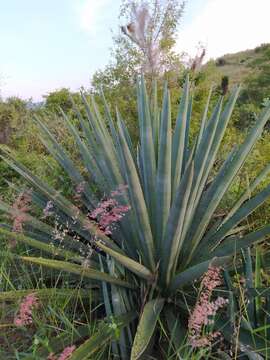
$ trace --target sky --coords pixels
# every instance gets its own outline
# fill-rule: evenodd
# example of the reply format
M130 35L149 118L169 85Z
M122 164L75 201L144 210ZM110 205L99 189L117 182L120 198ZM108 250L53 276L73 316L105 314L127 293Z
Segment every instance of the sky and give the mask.
M110 61L110 48L112 44L112 32L119 32L119 22L118 17L121 0L0 0L0 95L4 98L11 96L19 96L25 99L31 98L35 101L41 101L43 96L51 91L65 87L76 90L82 86L89 87L91 76L96 70L101 69ZM270 42L269 16L270 12L270 0L187 0L184 16L180 25L176 46L176 50L180 52L184 51L193 56L196 52L199 42L206 46L208 59L218 57L224 54L252 48L262 43Z

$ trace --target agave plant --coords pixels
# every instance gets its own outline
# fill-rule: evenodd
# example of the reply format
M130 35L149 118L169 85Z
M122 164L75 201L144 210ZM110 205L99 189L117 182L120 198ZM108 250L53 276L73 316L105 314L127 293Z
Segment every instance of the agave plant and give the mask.
M34 118L39 129L42 142L67 173L76 188L80 188L81 206L77 205L37 177L16 160L16 156L10 151L2 151L1 158L25 179L31 192L32 203L42 211L52 205L54 217L67 229L59 242L52 243L54 228L52 222L30 214L22 214L20 210L0 201L0 209L14 217L23 215L24 233L13 232L9 224L1 224L0 233L3 239L14 239L42 251L42 257L16 256L22 261L76 274L99 284L100 298L104 305L106 320L97 332L74 352L71 359L88 359L99 348L110 342L115 356L125 359L139 359L154 348L154 337L161 322L174 339L175 325L180 334L186 334L186 320L189 308L194 302L189 303L183 294L192 290L192 285L210 266L221 266L230 270L235 254L255 243L263 241L270 233L270 225L249 233L238 225L251 213L266 200L270 193L270 184L253 197L249 196L270 171L270 166L266 167L235 204L225 218L216 221L214 216L230 186L246 160L270 116L270 105L263 110L243 143L235 147L211 181L216 158L240 89L235 88L223 107L224 96L220 96L210 116L208 116L211 90L202 116L200 130L194 142L190 144L189 131L192 115L192 98L190 82L188 76L183 89L174 130L172 126L169 91L165 83L161 110L159 110L156 84L153 88L151 102L147 94L145 81L142 77L137 84L138 104L139 143L134 146L122 116L117 109L115 120L102 93L104 116L98 111L94 98L89 99L82 93L87 119L83 116L74 104L79 128L62 112L63 126L67 127L73 137L82 162L81 168L57 141L42 119ZM109 199L119 185L127 189L118 200L123 206L130 208L115 229L107 233L91 214L104 198ZM253 333L252 340L246 346L264 351L257 343L257 335Z

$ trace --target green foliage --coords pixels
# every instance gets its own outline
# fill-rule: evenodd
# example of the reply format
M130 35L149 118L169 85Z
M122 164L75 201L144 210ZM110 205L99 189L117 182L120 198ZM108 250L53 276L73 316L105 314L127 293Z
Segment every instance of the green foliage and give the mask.
M256 358L256 353L252 351L252 345L248 347L248 344L254 344L257 340L257 345L265 349L265 358L269 357L269 349L265 340L269 338L270 319L269 314L269 279L264 275L268 272L267 256L265 256L261 246L258 246L253 255L249 247L242 252L242 261L237 264L236 274L232 276L225 270L225 279L229 292L229 312L230 322L224 328L224 335L229 341L233 343L237 350L235 355L239 355L242 352L250 358ZM237 341L233 338L237 331L236 327L238 323L243 323L243 331L238 334L239 340ZM256 340L254 335L259 337Z
M4 101L0 101L0 127L1 131L0 136L0 143L5 144L10 143L12 139L12 135L14 135L14 131L20 133L24 127L25 123L28 113L27 106L27 102L15 97L11 97Z
M79 93L72 93L69 89L65 88L62 88L62 89L50 92L49 94L43 96L45 100L44 106L47 111L54 113L58 113L60 108L67 113L69 113L73 108L72 99L73 97L73 101L77 104L81 104L81 99Z
M42 257L25 255L15 257L21 261L86 277L95 284L100 281L99 295L103 297L105 314L116 317L131 313L142 314L136 327L132 317L123 326L118 337L112 344L114 354L126 359L135 337L132 355L135 359L146 351L151 353L157 326L169 309L173 308L172 316L176 319L174 309L179 307L184 313L181 325L185 329L189 308L194 305L195 294L193 284L210 266L225 266L229 272L233 272L233 257L243 249L264 240L270 235L270 224L253 231L240 226L246 218L265 202L270 195L270 186L266 184L256 195L242 196L232 207L229 215L216 223L215 216L219 211L223 200L262 133L270 115L270 105L263 110L245 138L228 156L220 167L215 168L215 162L240 89L235 88L223 107L224 97L220 95L212 112L208 114L210 98L204 110L199 131L194 141L190 141L190 126L192 119L192 95L193 89L187 76L179 105L179 110L174 126L171 118L170 93L165 83L161 111L157 101L157 87L153 86L152 99L148 98L144 79L138 82L137 91L139 134L139 143L134 145L119 110L115 121L103 96L104 120L92 97L90 106L83 95L82 99L88 121L77 111L80 131L63 111L62 120L72 136L80 155L81 165L56 138L43 121L36 119L42 141L50 153L65 171L74 187L74 195L78 186L84 185L80 195L81 203L74 205L71 197L67 197L48 184L17 160L15 155L3 149L1 158L25 179L32 190L32 203L42 211L50 201L53 205L53 215L47 221L34 215L24 217L24 235L12 232L9 224L1 224L0 233L5 241L15 240L42 251ZM109 237L89 215L89 211L96 208L103 194L110 201L111 192L126 184L127 190L120 200L124 206L131 206L130 211ZM22 214L0 200L0 209L14 217ZM61 224L64 236L52 240L55 225L54 221ZM266 169L251 187L253 192L267 175ZM254 350L264 353L256 336L254 344L246 343ZM88 346L92 349L92 341L82 344L82 359ZM112 332L106 338L109 345ZM93 182L97 191L92 191Z
M59 276L51 271L32 266L28 266L17 260L13 261L8 250L3 259L1 256L0 276L1 280L0 289L1 306L0 313L0 339L1 343L0 352L0 358L11 359L17 358L33 360L45 360L51 352L58 354L67 346L77 341L83 341L94 333L96 324L95 319L91 317L91 309L97 307L100 299L95 296L95 291L85 285L82 280L74 279L70 276L66 276L63 273ZM39 308L33 315L33 322L31 326L20 328L16 328L13 323L17 311L23 298L28 294L32 294L35 293L39 300ZM32 250L33 249L23 247L17 250L23 252ZM67 282L76 284L72 289L67 288ZM2 240L1 244L2 250L4 245Z
M239 106L238 106L236 110L237 112L234 116L236 120L235 119L234 125L239 129L247 129L253 125L256 120L256 114L258 113L259 109L253 104L243 104Z
M261 108L265 98L269 97L270 89L270 62L269 60L270 44L263 44L254 49L243 51L233 54L225 55L217 60L213 69L213 73L219 74L219 76L229 76L231 84L239 83L243 83L243 89L239 101L239 106L245 105L248 106L251 104L257 108L257 112Z
M257 56L253 60L249 62L249 66L252 70L252 74L245 80L245 84L246 90L243 94L243 98L248 102L253 102L259 106L263 103L263 99L269 96L270 90L270 44L265 44L260 47L255 49ZM260 89L260 91L257 90Z
M139 46L122 33L113 37L114 45L111 55L111 61L105 68L94 73L91 82L93 93L97 93L102 89L108 101L112 104L116 104L120 112L125 115L125 120L133 138L137 139L137 127L136 116L137 112L135 87L137 75L139 76L146 61L146 54ZM178 28L183 12L184 3L175 0L161 1L155 1L152 0L143 2L149 11L153 25L146 29L145 36L150 44L152 38L157 35L157 39L160 51L162 66L164 74L161 81L158 81L159 94L162 94L163 81L164 77L168 80L170 89L172 92L172 104L175 105L179 95L174 96L179 88L179 82L182 77L184 68L179 55L174 52L174 47ZM126 25L134 22L133 9L135 2L123 0L121 5L120 18L121 25ZM154 76L148 72L145 78L151 78ZM155 73L155 77L160 77L160 73ZM174 111L177 108L173 107Z

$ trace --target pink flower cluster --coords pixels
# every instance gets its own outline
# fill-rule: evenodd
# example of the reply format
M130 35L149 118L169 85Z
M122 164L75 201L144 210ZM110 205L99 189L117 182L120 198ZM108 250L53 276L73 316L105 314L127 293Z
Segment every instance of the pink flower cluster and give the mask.
M204 275L201 284L201 291L200 296L197 302L193 311L190 316L188 324L189 332L189 342L193 348L209 346L213 340L221 335L219 331L212 332L204 335L203 332L205 326L210 325L214 323L213 317L217 314L218 310L224 307L228 302L228 300L221 297L218 297L215 301L210 301L211 296L214 289L222 284L222 280L221 275L222 268L209 266L208 271Z
M126 213L130 210L130 206L126 205L120 205L116 197L123 195L126 189L126 185L120 185L117 190L111 192L110 197L106 200L101 201L98 205L97 208L92 211L89 215L90 218L98 222L99 229L103 231L106 235L110 235L113 229L113 225L120 221Z
M17 315L14 320L14 324L17 326L23 326L31 324L33 322L32 315L32 311L39 306L37 297L33 294L28 294L21 303L20 306L19 312Z
M75 345L71 345L73 346L66 347L61 354L60 354L58 358L54 353L50 353L48 357L47 356L47 360L65 360L69 359L72 354L76 348L76 346Z
M23 230L23 224L27 219L27 212L29 212L32 199L31 196L31 192L29 191L25 191L21 193L18 196L12 206L13 214L12 213L13 225L13 231L16 232L22 232Z

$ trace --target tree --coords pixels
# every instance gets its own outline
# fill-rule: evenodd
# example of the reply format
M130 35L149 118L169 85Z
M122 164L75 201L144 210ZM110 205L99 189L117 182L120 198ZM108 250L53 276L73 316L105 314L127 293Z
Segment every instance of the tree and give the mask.
M71 99L71 96L76 103L81 103L80 94L76 92L72 92L67 88L61 88L61 89L53 91L48 94L43 96L45 100L45 102L44 106L47 111L54 113L58 113L61 107L63 111L67 113L72 110L73 107Z
M157 78L162 74L169 82L169 86L179 88L180 69L183 68L180 55L175 53L174 48L179 23L183 14L184 2L177 0L168 0L164 1L158 0L137 1L123 0L120 9L119 21L122 25L117 35L113 37L114 45L111 54L112 61L102 70L97 71L93 76L92 81L92 90L96 94L102 86L105 95L111 104L116 104L121 113L128 114L126 119L129 127L135 126L133 120L136 115L136 102L135 85L137 76L143 70L147 79Z
M15 97L11 97L4 101L0 101L0 143L5 144L9 142L11 138L11 136L14 131L19 135L24 126L28 112L27 106L27 102L19 98Z
M138 53L139 70L156 77L160 74L173 68L178 57L173 50L176 39L176 33L185 3L174 0L169 0L162 2L158 0L137 3L133 1L123 1L121 9L121 16L125 18L128 22L126 26L121 27L121 32L131 40L131 45Z

